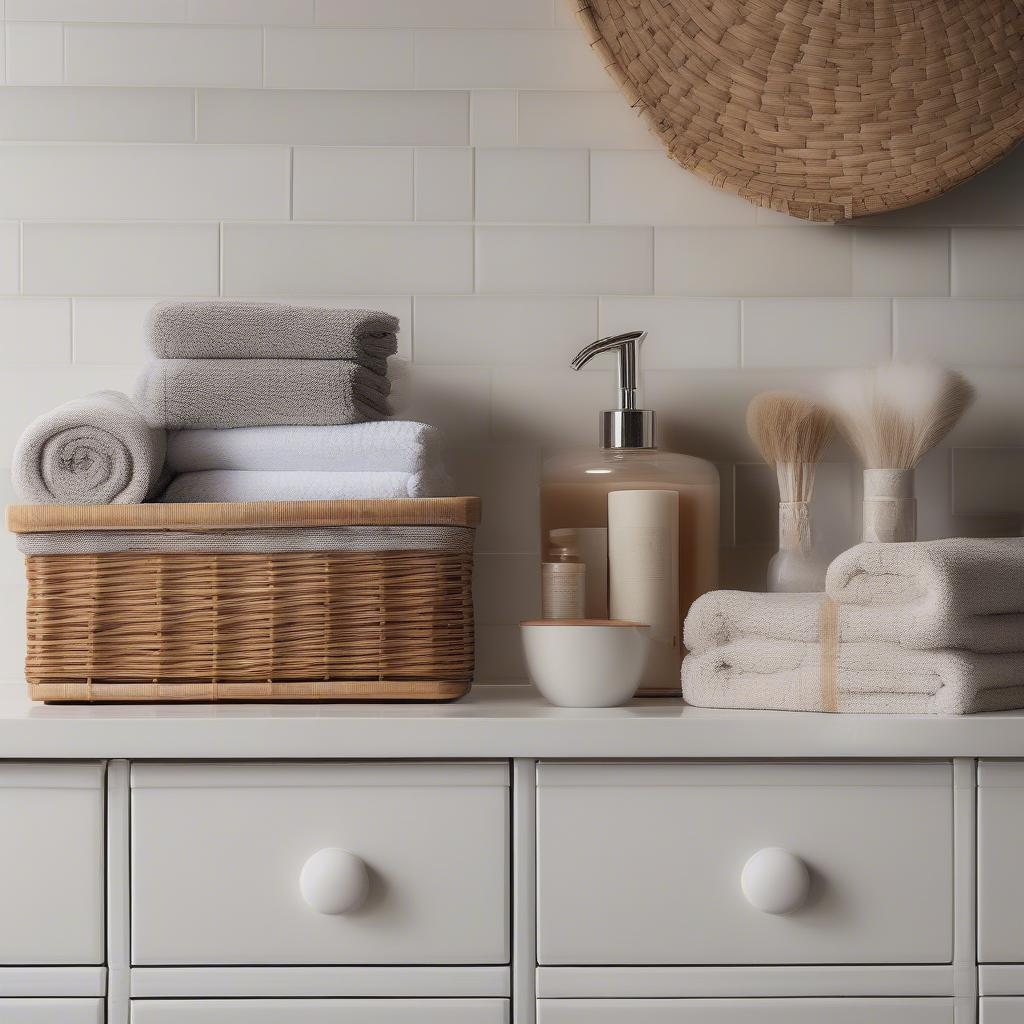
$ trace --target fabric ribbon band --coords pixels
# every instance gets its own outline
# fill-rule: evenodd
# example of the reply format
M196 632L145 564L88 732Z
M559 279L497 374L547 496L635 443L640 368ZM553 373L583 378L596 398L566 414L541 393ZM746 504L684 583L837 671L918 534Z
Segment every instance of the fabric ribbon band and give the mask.
M828 596L823 596L820 612L820 650L819 679L821 695L821 710L828 713L837 713L839 709L838 670L839 640L838 608L835 602Z

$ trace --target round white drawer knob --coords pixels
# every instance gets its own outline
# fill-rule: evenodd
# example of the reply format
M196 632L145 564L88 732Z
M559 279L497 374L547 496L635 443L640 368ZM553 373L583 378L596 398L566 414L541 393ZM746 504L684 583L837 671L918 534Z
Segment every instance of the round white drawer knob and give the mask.
M300 892L304 900L313 910L326 915L344 914L358 909L366 899L369 889L369 875L366 864L356 855L342 848L324 848L310 856L301 870L299 881Z
M806 900L810 885L810 875L807 867L799 857L781 848L772 847L759 850L748 859L742 871L741 886L744 896L751 905L762 912L774 914L784 914L799 908Z

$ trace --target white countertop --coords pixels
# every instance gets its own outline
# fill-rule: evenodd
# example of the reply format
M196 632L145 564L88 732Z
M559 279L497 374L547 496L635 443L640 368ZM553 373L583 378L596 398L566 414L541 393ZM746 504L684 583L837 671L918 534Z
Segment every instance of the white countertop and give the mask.
M635 758L1024 757L1024 711L954 718L728 711L691 708L674 699L637 700L625 707L609 709L559 709L546 704L531 687L479 686L466 698L451 704L42 705L29 702L19 683L0 684L0 758L269 759L371 758Z

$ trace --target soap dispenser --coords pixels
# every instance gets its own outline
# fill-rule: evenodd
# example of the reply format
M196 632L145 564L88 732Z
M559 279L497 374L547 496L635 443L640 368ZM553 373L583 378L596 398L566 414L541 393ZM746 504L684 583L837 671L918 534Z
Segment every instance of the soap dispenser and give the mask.
M647 332L633 331L597 340L579 351L570 365L578 371L597 356L609 352L617 357L618 379L617 408L600 412L598 448L553 454L543 461L541 484L541 538L550 538L554 530L607 531L609 527L609 493L621 491L648 492L673 492L677 495L678 532L673 531L675 548L664 538L665 554L656 557L677 559L677 564L663 567L673 580L678 574L678 610L674 609L675 635L672 657L661 657L641 685L640 694L678 694L680 689L681 623L694 599L717 586L719 541L719 477L713 462L657 448L654 410L639 408L638 391L640 352ZM624 564L648 564L647 572L658 571L651 558L638 557L655 542L651 519L640 504L617 502L610 572L609 607L603 615L616 614L615 552L634 550L638 556ZM540 555L547 562L552 555L546 542ZM595 609L587 608L588 617L596 617ZM634 590L642 584L632 579Z

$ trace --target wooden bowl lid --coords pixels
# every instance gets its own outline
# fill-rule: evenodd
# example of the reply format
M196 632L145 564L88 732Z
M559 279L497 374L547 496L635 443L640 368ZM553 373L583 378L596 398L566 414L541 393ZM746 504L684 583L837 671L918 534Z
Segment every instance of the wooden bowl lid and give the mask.
M676 161L718 187L766 207L812 221L834 222L925 202L971 177L1007 153L1024 135L1024 6L1017 0L852 0L826 4L816 0L569 0L606 70Z

